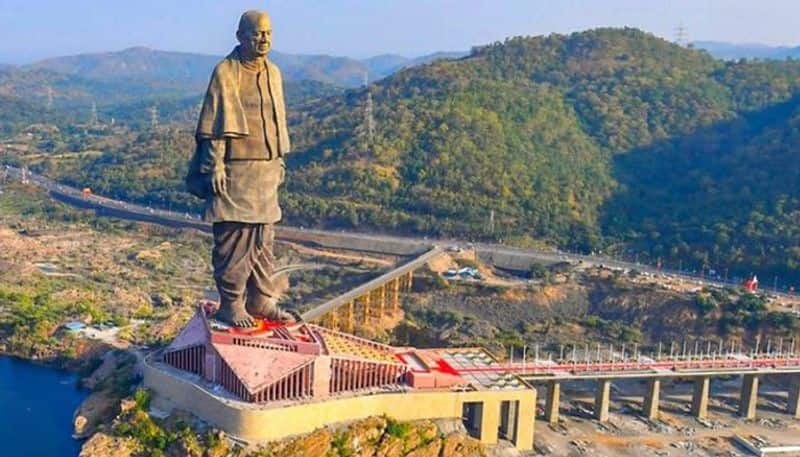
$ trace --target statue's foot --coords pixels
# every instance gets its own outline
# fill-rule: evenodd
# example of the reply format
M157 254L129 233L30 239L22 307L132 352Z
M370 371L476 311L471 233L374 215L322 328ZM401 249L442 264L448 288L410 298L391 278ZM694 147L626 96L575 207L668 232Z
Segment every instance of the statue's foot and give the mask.
M239 328L252 328L256 326L256 322L250 314L244 310L240 309L236 310L231 307L221 307L215 315L216 319L231 326Z
M297 310L293 309L286 309L285 312L291 316L294 321L300 323L304 322L304 318L302 316Z
M277 303L279 299L278 297L263 295L259 295L254 297L248 297L245 308L250 315L263 317L271 320L270 317L274 315L279 310Z
M271 321L284 323L288 323L298 321L293 314L278 308L275 312L271 314L268 318Z
M283 310L277 306L278 298L275 297L262 296L254 299L248 300L246 307L247 312L254 316L259 316L273 322L278 322L285 323L299 321L293 314Z

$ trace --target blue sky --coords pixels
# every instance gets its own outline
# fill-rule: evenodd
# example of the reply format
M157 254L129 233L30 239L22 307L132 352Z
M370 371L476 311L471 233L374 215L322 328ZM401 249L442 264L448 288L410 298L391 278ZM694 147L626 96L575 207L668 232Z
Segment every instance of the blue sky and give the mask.
M23 63L51 56L114 50L139 45L168 50L218 54L226 52L233 43L238 16L246 9L267 9L273 17L275 49L295 53L322 53L363 57L385 53L413 56L440 50L462 50L515 35L537 35L555 32L564 33L602 26L629 26L638 27L666 38L672 38L676 27L682 23L687 27L690 39L792 45L800 44L800 0L395 0L0 0L0 62Z

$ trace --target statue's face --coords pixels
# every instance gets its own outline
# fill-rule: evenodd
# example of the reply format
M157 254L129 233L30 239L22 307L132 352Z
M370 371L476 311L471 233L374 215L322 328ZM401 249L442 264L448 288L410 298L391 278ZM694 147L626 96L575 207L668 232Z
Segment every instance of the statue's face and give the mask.
M265 57L271 49L271 36L272 32L271 21L267 15L259 15L251 20L246 21L237 33L237 38L245 55L257 57Z

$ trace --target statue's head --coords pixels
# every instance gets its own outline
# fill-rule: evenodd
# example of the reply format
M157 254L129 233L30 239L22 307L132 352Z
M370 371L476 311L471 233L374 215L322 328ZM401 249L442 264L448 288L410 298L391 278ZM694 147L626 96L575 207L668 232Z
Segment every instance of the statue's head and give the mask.
M270 17L266 12L254 10L249 10L242 14L236 35L239 42L241 51L248 57L265 57L271 49L271 39L272 29Z

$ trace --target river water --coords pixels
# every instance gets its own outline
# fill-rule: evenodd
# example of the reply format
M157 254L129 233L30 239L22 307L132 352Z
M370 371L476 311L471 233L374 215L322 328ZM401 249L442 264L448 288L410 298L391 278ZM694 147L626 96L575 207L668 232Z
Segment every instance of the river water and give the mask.
M68 373L8 357L0 356L0 457L74 457L78 455L82 443L72 438L72 417L75 410L88 393L76 388L76 377Z

